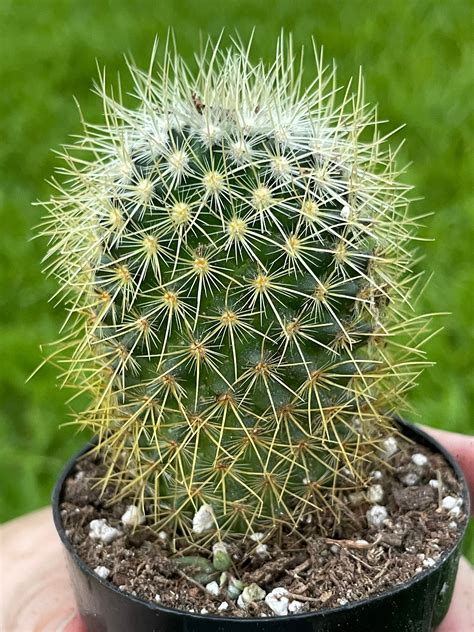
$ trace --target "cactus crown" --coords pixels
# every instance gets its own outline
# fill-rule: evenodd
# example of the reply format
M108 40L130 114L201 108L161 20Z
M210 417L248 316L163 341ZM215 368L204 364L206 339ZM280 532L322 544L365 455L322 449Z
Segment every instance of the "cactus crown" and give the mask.
M42 233L50 237L49 269L58 278L67 306L69 331L58 347L69 354L63 381L91 394L89 406L76 420L94 431L108 467L104 482L113 486L117 499L133 494L158 529L167 525L190 538L196 512L212 522L206 526L194 524L195 534L213 525L231 534L320 515L321 510L341 511L340 497L347 489L363 485L368 463L377 459L377 445L391 430L389 416L420 371L420 344L425 326L409 305L415 285L409 246L413 224L407 216L407 186L400 181L389 146L379 132L376 110L366 105L361 80L338 99L333 67L325 67L319 53L315 52L315 80L303 89L301 64L296 62L290 43L280 38L272 66L249 62L249 48L236 41L227 49L207 43L194 74L168 44L160 65L154 55L148 73L131 66L138 105L131 109L107 91L103 75L96 89L104 101L104 124L88 125L78 143L64 148L63 180L50 202Z

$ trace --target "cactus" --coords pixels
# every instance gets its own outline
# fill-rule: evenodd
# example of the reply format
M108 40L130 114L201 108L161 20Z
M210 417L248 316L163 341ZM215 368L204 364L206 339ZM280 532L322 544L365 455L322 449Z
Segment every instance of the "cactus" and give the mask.
M227 48L207 42L193 73L168 41L160 64L155 46L149 71L144 72L130 65L137 102L130 108L107 88L104 74L95 87L104 104L104 123L84 125L84 136L62 151L64 161L41 233L49 237L48 270L59 279L60 293L67 307L67 330L53 355L59 359L63 382L90 396L87 408L75 420L98 436L97 448L108 467L101 485L108 485L116 500L133 497L157 529L168 528L190 540L214 528L226 535L251 532L344 510L343 493L364 486L368 469L380 456L378 445L394 431L390 419L425 363L420 347L427 323L412 311L416 282L410 245L415 224L407 215L408 186L402 182L386 137L380 134L376 109L365 104L362 78L338 97L334 66L326 66L315 48L315 79L304 89L302 64L295 59L290 40L279 39L273 65L250 62L250 47L235 41Z

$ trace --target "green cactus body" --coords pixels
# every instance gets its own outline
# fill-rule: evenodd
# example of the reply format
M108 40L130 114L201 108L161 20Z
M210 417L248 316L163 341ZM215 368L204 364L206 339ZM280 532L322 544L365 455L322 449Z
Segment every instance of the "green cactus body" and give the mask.
M78 147L66 152L68 182L58 186L62 192L48 203L50 214L44 232L52 238L50 256L69 303L71 333L60 346L73 349L65 379L92 393L91 404L77 419L99 435L99 447L110 466L105 482L115 485L117 497L135 495L156 527L170 526L190 536L197 509L210 505L215 526L231 534L298 520L334 506L340 493L363 481L366 464L376 458L376 445L391 427L387 417L420 370L407 345L400 345L394 358L390 342L399 331L411 332L412 317L404 316L413 288L408 269L410 224L406 214L406 186L397 181L392 155L378 136L376 113L363 103L362 88L335 105L333 75L316 59L317 79L305 93L290 50L280 40L274 66L252 65L241 44L222 51L217 47L204 52L194 77L178 56L166 51L163 66L148 74L132 68L139 107L130 110L107 95L103 82L99 90L104 100L106 124L87 127Z

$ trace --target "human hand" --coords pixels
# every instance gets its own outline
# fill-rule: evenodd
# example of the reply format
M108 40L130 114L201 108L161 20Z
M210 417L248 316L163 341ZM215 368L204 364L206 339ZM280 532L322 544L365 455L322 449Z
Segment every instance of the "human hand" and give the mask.
M12 521L0 527L0 556L2 571L0 626L1 632L88 632L77 613L72 591L70 587L61 543L54 529L50 508L45 508ZM436 632L474 632L474 570L466 559L461 558L452 602L448 614ZM452 452L464 470L471 494L474 500L474 437L425 428L425 430Z
M62 544L56 532L53 522L51 509L47 507L11 521L0 527L0 559L1 563L0 612L0 631L5 632L87 632L87 628L81 621L76 609L73 593L69 581Z
M447 615L436 632L474 632L474 569L465 558L461 558L452 601ZM474 437L440 430L427 427L422 428L442 445L453 455L463 470L471 496L471 509L474 515Z

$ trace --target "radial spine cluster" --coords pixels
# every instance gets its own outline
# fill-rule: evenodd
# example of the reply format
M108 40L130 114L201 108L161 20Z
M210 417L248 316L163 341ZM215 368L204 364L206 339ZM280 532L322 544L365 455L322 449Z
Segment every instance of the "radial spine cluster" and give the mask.
M250 48L236 41L227 48L208 42L193 73L169 44L158 64L155 49L148 73L131 66L137 104L130 108L107 88L104 75L96 86L105 106L102 125L85 124L84 137L64 150L62 171L41 232L49 237L48 270L57 277L68 312L65 334L55 354L64 370L63 381L89 394L90 404L76 419L95 433L108 468L104 481L115 489L117 498L134 495L152 523L192 537L192 519L203 506L224 533L246 532L321 515L326 510L341 511L341 494L363 484L367 465L378 458L377 446L390 432L389 416L416 378L424 361L419 348L424 329L423 321L413 315L410 303L415 285L409 244L413 226L407 215L407 186L400 182L386 138L380 135L376 111L365 104L362 81L342 92L336 89L333 67L325 67L318 51L308 68L315 80L304 85L302 60L296 60L290 43L280 38L272 66L250 62Z

